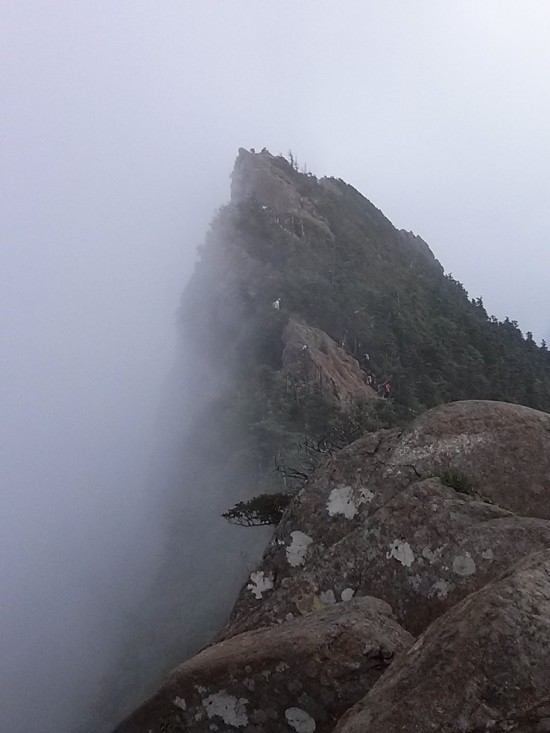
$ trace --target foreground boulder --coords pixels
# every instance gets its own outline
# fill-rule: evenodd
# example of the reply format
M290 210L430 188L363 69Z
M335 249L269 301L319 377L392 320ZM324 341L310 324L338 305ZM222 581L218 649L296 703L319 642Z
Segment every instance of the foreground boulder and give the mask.
M296 612L302 596L316 595L323 601L341 601L358 594L376 595L390 602L404 626L416 634L465 595L483 586L525 555L550 546L550 415L516 405L483 401L470 401L441 406L424 414L405 430L386 430L365 436L334 456L318 472L293 503L278 528L259 567L245 584L221 639L260 625L276 623ZM454 486L443 486L440 480L421 481L432 474Z
M339 717L369 690L396 655L408 649L414 639L395 622L389 605L375 598L361 598L339 606L323 609L272 628L249 632L207 648L174 670L159 691L119 726L114 733L160 733L164 731L240 731L244 733L277 733L281 732L320 733L331 731Z
M430 626L402 660L398 660L362 701L348 711L335 729L335 733L426 733L430 730L445 733L503 732L542 733L550 730L550 549L533 555L516 565L503 577L464 600Z
M365 522L322 553L306 544L304 535L294 532L290 549L300 550L307 559L300 572L285 578L266 592L250 583L251 588L263 596L263 602L256 607L246 603L247 613L237 617L239 606L234 611L234 628L274 624L298 613L308 598L318 598L322 602L337 602L358 595L371 595L381 598L391 605L399 622L414 635L420 633L435 619L467 595L481 588L520 559L536 551L550 547L550 521L521 517L492 504L478 500L444 485L437 479L426 479L407 487L377 512L366 518ZM272 576L264 574L258 578L268 585Z
M430 410L415 420L402 435L392 454L391 462L394 467L412 465L419 474L440 473L450 469L466 474L472 485L485 498L509 510L522 515L550 519L550 415L521 405L481 400L457 402Z

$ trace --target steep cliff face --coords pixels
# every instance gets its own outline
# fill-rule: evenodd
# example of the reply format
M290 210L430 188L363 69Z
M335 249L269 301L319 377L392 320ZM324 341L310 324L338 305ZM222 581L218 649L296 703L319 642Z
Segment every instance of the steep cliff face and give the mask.
M374 386L367 384L365 372L360 368L359 363L322 331L290 317L282 335L283 350L282 355L283 373L298 390L301 386L316 385L320 396L329 404L344 409L352 409L354 404L366 401L378 396Z
M148 649L173 664L186 656L182 636L199 625L196 647L212 638L214 623L221 629L212 643L172 672L161 689L116 728L117 733L159 733L163 731L239 731L251 733L377 730L542 730L547 703L542 682L547 672L542 654L530 640L536 630L543 650L550 644L550 628L540 618L546 607L546 551L550 546L550 416L541 410L550 410L550 359L546 349L523 337L515 322L489 318L480 300L470 301L461 285L447 275L421 237L395 229L380 211L344 181L302 174L283 158L240 150L233 174L230 203L217 214L182 302L179 325L189 356L179 375L180 390L197 393L192 419L175 437L173 450L182 456L167 502L172 528L164 568L154 591L165 623L163 640ZM266 541L224 524L218 516L234 502L282 491L288 505L261 560L257 546ZM514 674L518 661L510 657L515 644L524 651L523 665L534 665L532 688L527 673ZM455 683L458 658L476 684L465 692ZM401 709L400 696L409 684L423 697ZM509 696L495 692L501 686L517 685ZM173 400L172 424L181 420ZM199 551L186 554L189 539ZM461 644L465 625L474 624Z

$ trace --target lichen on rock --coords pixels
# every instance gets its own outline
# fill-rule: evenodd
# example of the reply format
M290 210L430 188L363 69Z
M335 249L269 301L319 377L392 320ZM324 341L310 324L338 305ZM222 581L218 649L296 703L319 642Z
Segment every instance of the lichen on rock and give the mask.
M373 685L394 658L411 646L413 639L394 619L389 605L373 598L358 598L289 620L275 627L251 631L206 648L172 672L158 692L117 728L117 733L161 733L164 729L159 721L174 721L175 730L211 733L215 724L222 730L244 733L278 733L285 730L300 732L330 733L339 717Z

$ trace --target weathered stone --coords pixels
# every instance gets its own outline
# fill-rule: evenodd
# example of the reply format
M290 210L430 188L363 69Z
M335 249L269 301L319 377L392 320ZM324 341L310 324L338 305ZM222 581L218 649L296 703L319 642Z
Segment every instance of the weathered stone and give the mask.
M413 638L395 622L389 605L375 598L361 598L337 607L329 607L275 627L246 633L207 648L172 672L159 692L116 728L116 733L160 733L167 730L204 732L237 730L243 733L278 733L282 731L305 733L331 731L339 717L369 690L393 658L412 644Z
M446 733L490 731L494 733L543 733L550 730L550 698L547 690L550 677L550 549L524 559L501 578L466 598L429 627L403 659L397 660L362 701L345 714L333 733L426 733L430 731Z
M281 224L287 223L289 217L296 217L318 230L321 235L330 239L335 238L328 225L311 198L302 196L296 186L296 173L284 159L275 157L267 151L255 154L241 148L235 163L231 186L231 199L234 204L252 198L271 211L277 220L281 216Z
M457 492L436 479L428 479L410 485L338 542L320 552L312 550L300 572L281 578L272 571L277 580L258 604L249 594L235 606L231 632L240 631L246 628L278 623L289 615L301 613L308 598L332 597L339 602L355 595L374 595L390 603L400 623L414 634L420 633L436 618L468 594L482 587L524 556L550 546L550 521L518 516L499 507Z
M550 519L550 415L524 406L500 402L484 401L462 401L432 409L422 415L404 432L391 456L390 465L398 470L405 465L412 465L419 474L438 474L449 469L464 473L482 496L503 507L524 516Z
M377 396L375 390L365 383L365 377L356 359L351 356L324 332L291 318L286 327L283 334L284 349L282 359L285 374L297 385L307 385L308 389L317 388L328 403L345 409L357 402L367 400Z
M301 597L331 593L340 601L345 590L382 597L393 605L400 621L415 634L467 593L479 588L524 555L550 545L548 524L537 519L550 517L550 416L522 406L473 400L438 407L421 416L406 431L390 430L366 435L328 461L302 491L284 517L264 555L260 570L273 581L273 588L257 600L246 585L220 638L262 625L276 623L297 612ZM424 475L443 474L447 471L462 473L474 487L471 497L434 481L408 489ZM297 531L310 539L298 563L290 564L287 551ZM513 471L508 457L514 456Z
M467 595L485 585L523 557L535 551L550 547L550 521L518 516L499 507L470 497L442 484L435 478L413 484L401 492L376 513L367 518L363 527L358 528L330 548L323 558L315 558L315 567L308 570L322 587L337 592L344 586L352 588L359 595L367 594L382 598L391 604L398 619L409 631L417 635L435 619Z

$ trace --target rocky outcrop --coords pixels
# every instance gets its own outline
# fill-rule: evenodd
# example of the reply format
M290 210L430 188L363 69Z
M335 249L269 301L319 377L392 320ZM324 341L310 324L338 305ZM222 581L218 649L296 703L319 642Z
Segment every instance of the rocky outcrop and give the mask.
M359 401L367 400L376 397L376 391L365 383L365 375L358 362L325 333L291 317L283 333L283 341L284 347L282 359L284 372L297 388L318 389L328 403L344 409L349 408Z
M505 403L465 402L438 407L424 414L406 429L385 430L366 435L329 459L291 504L266 551L259 567L251 573L217 642L174 670L157 694L118 727L115 733L158 733L171 730L311 733L332 731L338 717L337 733L419 731L544 731L550 711L547 694L550 623L549 415ZM296 333L315 345L316 331L297 323ZM399 656L413 641L411 634L423 634L405 656Z
M296 612L303 596L337 601L358 594L377 595L390 603L404 626L415 634L468 593L475 591L523 556L550 545L550 523L538 517L548 517L550 510L550 416L530 409L505 403L465 402L438 407L424 414L403 432L396 430L369 434L332 458L304 489L284 517L259 566L241 593L223 637L262 625L278 623ZM466 477L470 496L437 480L421 480L423 475L451 473ZM261 579L262 590L257 590L255 579ZM508 456L516 457L513 471ZM522 507L521 516L515 514Z
M531 556L512 568L505 576L471 595L440 618L422 635L404 658L396 661L363 701L350 710L335 729L335 733L417 733L495 732L542 733L550 730L550 700L548 689L550 674L550 549Z
M522 515L550 519L550 415L524 406L492 401L463 401L436 408L421 415L403 434L390 460L395 470L411 464L419 474L442 472L449 469L464 472L479 494L507 509Z
M232 176L231 197L233 204L252 198L272 213L280 222L307 223L328 238L333 240L333 234L314 202L308 197L300 194L297 183L301 176L284 158L274 156L266 150L259 153L250 152L240 147Z
M259 603L249 597L254 586L250 584L235 610L234 630L254 625L279 623L289 616L296 615L308 597L334 602L358 595L374 595L390 603L400 623L414 634L421 632L435 619L465 596L483 586L522 556L550 546L550 521L519 517L497 506L470 497L441 484L437 478L411 484L377 512L367 517L364 522L331 546L314 546L310 536L301 531L291 531L289 543L285 545L285 561L291 573L272 563L262 566L262 578L277 579Z
M401 229L400 233L403 239L416 255L423 258L433 264L434 267L443 275L444 269L435 257L429 246L420 236L416 235L411 231Z
M388 605L374 598L362 598L336 608L329 607L273 628L249 632L207 648L172 672L159 692L118 727L115 733L160 733L168 730L205 732L239 730L243 733L279 733L285 731L300 733L322 733L331 731L339 717L371 688L393 659L410 647L414 639L396 623Z

